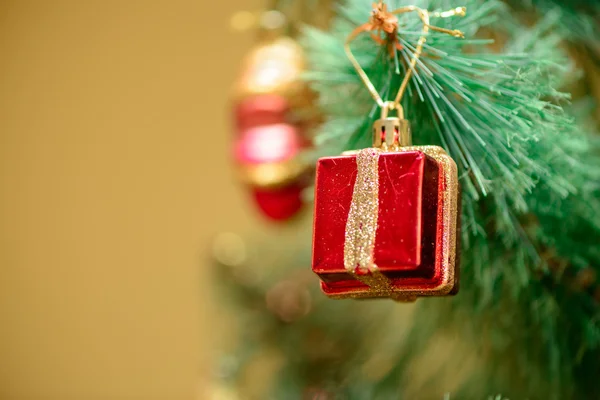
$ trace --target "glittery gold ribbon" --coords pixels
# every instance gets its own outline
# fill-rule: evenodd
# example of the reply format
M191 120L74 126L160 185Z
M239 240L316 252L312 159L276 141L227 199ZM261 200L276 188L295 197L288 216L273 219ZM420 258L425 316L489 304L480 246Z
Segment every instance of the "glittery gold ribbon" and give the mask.
M363 272L371 271L376 268L373 257L378 217L378 196L379 188L378 165L380 150L375 148L362 149L356 156L357 175L345 230L344 259L344 266L347 271L354 272L357 268Z

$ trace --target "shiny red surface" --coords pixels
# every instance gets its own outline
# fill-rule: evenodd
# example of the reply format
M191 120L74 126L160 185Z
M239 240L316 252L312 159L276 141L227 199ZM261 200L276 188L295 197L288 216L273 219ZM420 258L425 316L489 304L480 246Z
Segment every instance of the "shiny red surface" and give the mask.
M393 280L396 286L404 285L430 287L437 285L441 275L440 265L437 254L440 250L437 241L441 238L444 227L441 222L442 191L445 187L442 171L437 162L420 151L386 153L381 155L379 161L379 204L378 225L374 253L374 261L384 274ZM345 228L357 172L355 156L321 158L317 164L313 249L313 270L324 281L323 290L332 293L343 293L364 285L346 274L343 263Z
M302 208L303 204L301 199L301 195L304 185L297 184L281 188L273 189L251 189L254 199L261 210L263 215L274 221L284 221L292 217Z

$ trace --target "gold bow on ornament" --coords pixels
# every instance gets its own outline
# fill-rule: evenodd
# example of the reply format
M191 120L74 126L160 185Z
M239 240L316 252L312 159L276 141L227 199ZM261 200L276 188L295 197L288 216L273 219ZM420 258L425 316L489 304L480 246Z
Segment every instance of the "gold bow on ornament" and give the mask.
M348 57L374 99L382 110L398 109L400 114L400 102L403 96L412 73L422 53L423 47L430 30L448 34L460 38L464 38L463 32L459 30L451 30L430 25L430 17L446 18L454 16L466 16L466 7L459 7L443 12L431 12L413 5L404 7L391 11L387 11L387 5L380 1L379 3L373 3L373 8L369 21L353 30L346 39L345 50ZM423 23L422 34L418 41L407 72L403 80L400 88L393 102L383 100L363 69L351 51L350 44L358 35L364 32L369 32L373 40L380 45L387 43L385 39L380 36L382 32L386 35L391 51L403 49L398 40L398 14L416 12Z

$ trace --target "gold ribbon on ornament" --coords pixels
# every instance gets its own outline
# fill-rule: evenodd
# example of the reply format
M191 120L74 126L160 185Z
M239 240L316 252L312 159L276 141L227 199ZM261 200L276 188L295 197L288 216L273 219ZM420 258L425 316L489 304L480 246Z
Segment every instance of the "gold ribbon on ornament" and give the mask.
M353 272L357 269L363 272L371 272L377 268L374 262L374 248L378 223L378 202L379 184L378 163L381 150L376 148L369 148L361 150L356 156L357 175L345 230L344 261L344 266L347 271Z

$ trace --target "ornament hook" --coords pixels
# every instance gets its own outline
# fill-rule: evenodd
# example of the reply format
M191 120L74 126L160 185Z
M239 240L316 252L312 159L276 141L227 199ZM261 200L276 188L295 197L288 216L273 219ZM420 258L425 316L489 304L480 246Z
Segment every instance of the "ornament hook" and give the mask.
M404 111L402 105L393 101L384 101L382 106L381 109L381 113L380 118L383 119L388 118L388 115L390 111L396 110L398 118L403 119L404 119Z
M396 109L399 113L403 113L400 103L402 99L417 63L422 54L423 47L430 30L439 32L462 38L464 34L459 30L451 30L430 25L430 17L448 18L454 16L465 16L467 7L458 7L451 10L440 12L431 12L413 5L404 7L391 11L387 11L387 6L381 1L373 5L372 15L368 22L354 29L346 39L344 47L346 54L364 84L382 111L382 118L391 110ZM350 45L353 40L363 32L370 32L372 37L377 43L382 44L383 40L372 32L375 31L379 32L383 30L393 42L397 50L398 48L397 39L398 15L412 12L416 12L423 23L422 33L417 43L406 73L394 101L384 101L364 70L352 52Z

